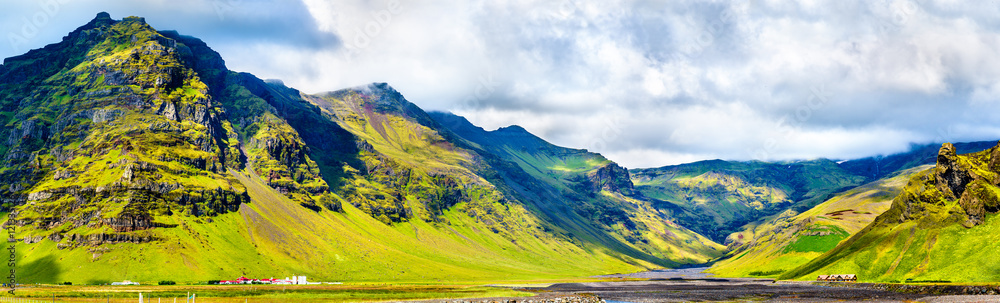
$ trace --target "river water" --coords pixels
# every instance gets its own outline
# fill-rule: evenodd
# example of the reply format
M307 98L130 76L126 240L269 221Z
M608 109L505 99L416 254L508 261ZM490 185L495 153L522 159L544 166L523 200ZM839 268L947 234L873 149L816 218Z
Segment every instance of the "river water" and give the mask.
M768 279L730 278L717 278L703 272L707 268L688 268L651 271L638 273L600 276L606 278L631 278L650 279L646 281L624 281L554 284L546 287L526 288L526 290L548 293L581 294L595 294L609 303L642 302L780 302L1000 302L1000 296L935 296L924 294L902 293L863 288L833 287L816 285L806 282L775 281Z

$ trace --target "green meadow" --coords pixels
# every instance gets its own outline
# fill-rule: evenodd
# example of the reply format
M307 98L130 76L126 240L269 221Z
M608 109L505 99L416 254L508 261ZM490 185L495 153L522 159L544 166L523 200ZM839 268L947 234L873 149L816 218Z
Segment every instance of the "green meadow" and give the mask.
M300 303L323 302L354 302L477 298L502 297L527 297L535 294L505 288L459 284L376 284L350 283L338 285L190 285L164 286L79 286L45 285L27 287L18 290L16 296L2 296L0 300L20 300L30 302L50 302L54 299L58 302L137 302L141 293L145 302L188 302L185 298L194 293L196 302L217 303L228 302L289 302Z

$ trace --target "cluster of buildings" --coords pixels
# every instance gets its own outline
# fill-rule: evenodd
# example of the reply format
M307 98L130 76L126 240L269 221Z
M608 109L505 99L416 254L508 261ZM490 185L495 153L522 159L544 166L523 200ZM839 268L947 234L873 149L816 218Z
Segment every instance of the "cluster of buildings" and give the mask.
M854 274L845 274L843 275L819 275L816 281L827 282L856 282L858 277Z
M219 284L227 285L240 284L272 284L295 285L320 284L317 282L308 282L306 276L293 276L290 278L286 277L285 279L254 279L243 277L241 277L235 280L225 280L219 281Z
M125 280L121 282L112 282L111 285L140 285L140 283L131 281L129 280Z

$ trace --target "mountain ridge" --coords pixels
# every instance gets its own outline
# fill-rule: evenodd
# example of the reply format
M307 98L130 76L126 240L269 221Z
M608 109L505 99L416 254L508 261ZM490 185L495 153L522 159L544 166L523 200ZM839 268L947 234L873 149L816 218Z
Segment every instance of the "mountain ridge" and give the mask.
M16 235L19 267L32 269L21 278L31 282L100 284L115 280L194 282L236 276L305 273L318 279L369 281L483 280L549 278L644 270L704 263L723 256L727 248L718 243L750 223L791 208L803 211L883 173L924 161L923 154L834 162L826 159L778 163L711 160L675 166L629 170L595 152L556 146L515 125L487 131L454 114L424 111L385 82L308 95L280 82L229 70L220 54L199 39L172 31L158 31L137 16L114 20L105 12L56 43L5 60L0 69L0 138L2 210L12 212ZM957 155L959 165L942 171L942 179L957 180L946 188L958 199L968 183L979 196L964 199L965 224L990 226L994 205L982 203L992 187L964 172L983 166L993 170L1000 155L974 165Z
M19 277L22 281L96 283L127 279L138 281L216 279L230 276L305 273L317 279L388 280L535 278L631 271L704 262L721 254L721 246L673 223L608 183L623 170L595 173L598 183L589 182L585 173L611 161L574 163L565 176L580 179L540 181L541 174L525 172L512 154L486 150L451 132L387 84L379 83L314 95L304 94L277 81L264 81L250 74L230 71L221 56L200 40L171 31L157 31L137 16L114 20L104 12L58 43L5 60L0 69L0 134L12 143L4 145L0 178L8 182L2 188L5 209L13 213L16 235L19 267L32 269ZM535 144L557 154L568 151L540 141ZM569 204L568 196L586 203ZM571 151L588 158L600 157Z

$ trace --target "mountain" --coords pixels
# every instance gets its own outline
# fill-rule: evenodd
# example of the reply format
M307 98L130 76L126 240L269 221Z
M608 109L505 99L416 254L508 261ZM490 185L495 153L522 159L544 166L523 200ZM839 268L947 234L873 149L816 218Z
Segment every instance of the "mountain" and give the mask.
M871 182L841 193L802 213L789 210L747 225L743 231L731 234L726 241L731 248L727 258L716 263L707 271L719 276L775 276L806 263L832 249L840 242L861 230L890 207L891 201L902 189L911 176L930 167L926 165L898 172L894 175Z
M788 162L764 162L756 161L744 162L712 160L648 169L634 169L630 171L636 191L655 203L656 207L675 217L678 223L714 240L734 248L747 242L756 229L766 225L780 225L786 222L769 222L775 219L779 221L798 215L846 190L871 182L889 182L885 178L890 178L915 167L934 163L937 149L932 145L915 145L908 151L896 154L835 162L824 159ZM984 141L954 144L959 152L972 152L991 147L995 142Z
M723 242L731 234L742 230L745 225L765 217L781 213L789 209L802 212L824 201L837 193L861 184L865 178L843 169L831 160L821 159L808 161L774 163L754 161L742 162L714 160L648 169L634 169L630 171L637 192L653 201L656 208L666 211L681 224L718 242Z
M841 241L853 235L871 222L888 208L892 199L899 193L912 175L931 166L936 160L937 148L932 145L915 145L908 152L838 162L838 166L851 173L874 181L841 193L805 212L789 210L754 221L743 226L741 231L729 235L725 241L730 250L724 260L715 263L709 271L721 276L775 276L806 263L832 249ZM995 142L985 141L953 144L959 153L978 151L994 146Z
M946 143L939 150L935 167L915 174L892 202L891 207L863 229L828 252L804 265L782 274L779 279L809 279L818 274L855 273L862 281L936 281L979 282L996 281L1000 276L994 265L998 243L995 239L1000 226L997 216L1000 204L1000 145L975 153L959 155L954 145Z
M309 275L311 280L398 281L529 279L634 271L708 261L723 254L724 247L685 228L632 191L628 171L596 154L553 146L517 127L475 134L475 126L452 127L441 114L429 115L389 86L381 83L313 95L304 94L279 82L228 70L222 57L200 40L170 31L157 31L137 16L115 21L105 12L56 43L6 60L0 67L0 156L0 196L15 231L18 282L94 284L120 280L193 282L247 276Z
M516 166L495 166L503 179L514 180L512 190L525 197L532 208L572 233L624 251L650 255L671 260L681 260L685 263L703 263L722 255L724 247L676 222L668 213L655 208L651 201L634 192L628 170L598 154L579 149L562 148L548 143L518 126L512 126L489 131L475 126L463 118L450 113L431 113L432 117L480 153L493 155Z

